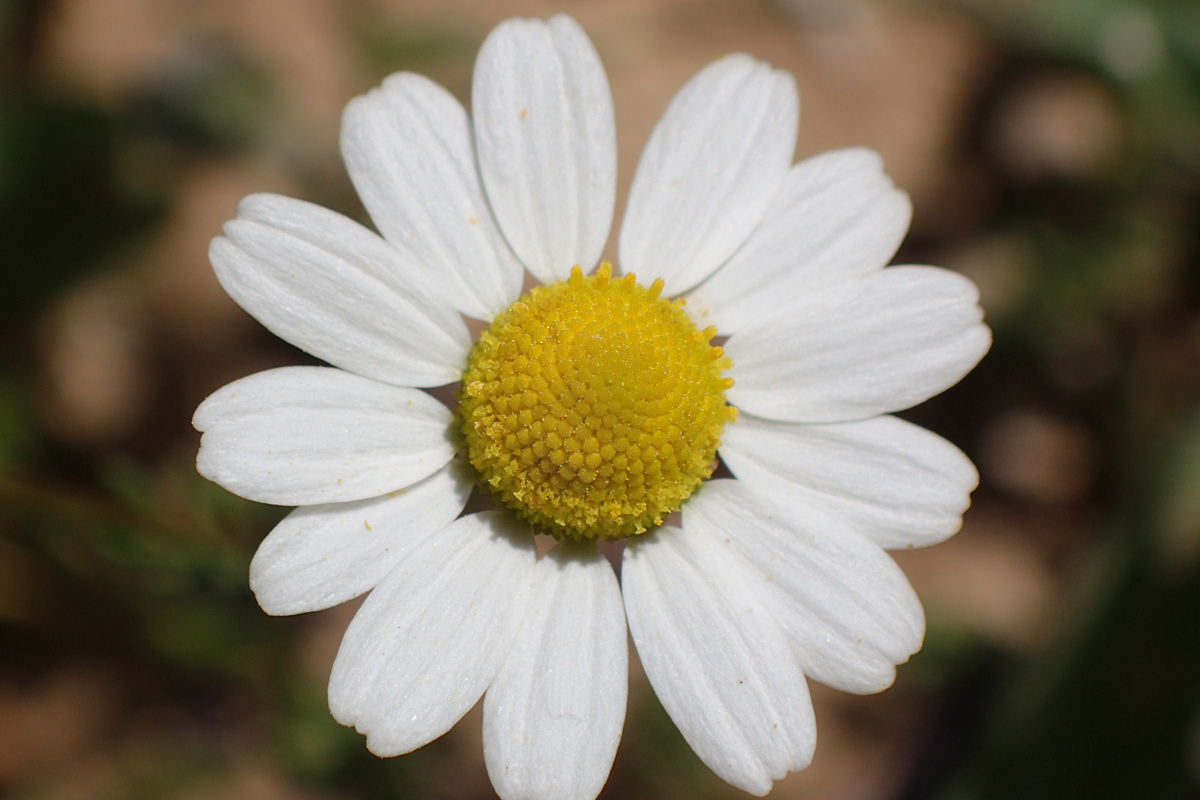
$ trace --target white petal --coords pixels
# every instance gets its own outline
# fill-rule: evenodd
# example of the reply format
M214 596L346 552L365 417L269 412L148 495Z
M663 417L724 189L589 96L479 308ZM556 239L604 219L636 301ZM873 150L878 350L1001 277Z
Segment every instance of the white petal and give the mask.
M787 302L823 286L883 268L893 256L905 236L911 217L911 205L906 194L896 189L882 170L882 159L873 151L856 148L825 153L797 164L789 172L764 221L725 265L688 295L688 311L704 325L716 325L723 334L731 334Z
M413 264L373 232L334 212L313 204L276 195L251 195L238 203L237 216L211 244L210 258L219 281L234 300L277 336L327 362L360 375L401 386L438 386L460 378L471 343L466 327L450 303L433 295Z
M532 535L506 512L487 512L464 517L421 542L370 594L346 632L333 667L328 690L333 717L367 735L367 748L379 756L402 755L447 732L478 700L501 668L526 609L536 563Z
M266 613L281 615L303 613L331 607L368 592L419 543L454 520L465 506L473 485L469 473L454 461L446 467L408 488L380 497L356 502L298 507L274 528L259 547L250 565L250 586Z
M351 101L343 114L341 148L348 172L361 199L380 233L437 281L447 297L462 313L488 321L519 297L523 279L523 269L502 238L487 204L478 173L471 124L466 112L454 97L427 78L409 73L397 73L386 79L380 87Z
M488 772L497 793L505 800L552 798L559 800L593 800L605 785L620 740L626 706L628 661L625 620L619 586L609 562L589 543L561 544L540 560L529 611L501 671L484 698L484 753Z
M752 568L757 588L789 638L806 676L844 691L867 693L882 690L894 681L894 667L920 649L924 633L923 608L902 572L883 550L853 530L813 508L781 498L770 498L751 489L746 481L716 480L706 483L684 506L684 536L702 533L719 537Z
M811 503L840 518L884 548L893 549L928 546L948 538L960 528L962 514L969 505L970 492L978 485L978 474L969 459L952 443L918 426L888 415L849 423L810 425L770 421L744 414L722 434L720 456L739 479L754 484L770 484L772 492L794 494L796 503Z
M726 394L730 402L745 411L772 419L803 422L830 422L855 420L908 408L952 386L977 364L991 344L990 330L983 324L976 286L956 273L932 267L894 267L837 284L803 297L731 337L724 347L734 364L727 374L737 382Z
M572 18L559 14L548 21L511 19L498 25L485 41L477 57L472 88L472 98L480 170L490 204L510 245L532 274L545 284L566 278L575 264L587 272L598 262L612 222L616 175L616 140L611 91L599 57L579 25Z
M436 472L451 459L456 449L450 428L452 416L448 409L423 391L391 386L328 367L287 367L261 372L223 387L204 401L194 414L193 425L204 434L197 460L198 472L236 494L258 502L298 505L365 499L404 488Z
M636 171L620 235L620 260L623 271L636 273L646 280L663 277L668 296L688 290L712 273L744 242L763 219L793 159L799 116L799 100L792 77L740 53L714 62L691 79L674 98L650 138Z
M736 557L732 557L715 537L694 535L676 528L664 527L636 539L624 552L622 585L630 631L646 674L663 706L693 750L721 778L743 790L763 796L786 772L804 768L810 762L815 744L815 723L804 677L788 647L787 639Z

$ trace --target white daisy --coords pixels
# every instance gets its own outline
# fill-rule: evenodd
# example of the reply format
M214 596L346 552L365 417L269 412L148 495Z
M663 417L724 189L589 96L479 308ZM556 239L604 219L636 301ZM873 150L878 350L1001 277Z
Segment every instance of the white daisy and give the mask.
M573 19L505 21L484 42L473 73L473 120L450 94L423 77L402 72L350 104L343 117L342 150L351 178L381 236L329 210L275 195L248 196L210 249L215 271L229 294L272 332L333 366L267 370L220 389L197 409L200 472L243 498L298 507L264 540L251 565L251 585L267 613L291 614L322 609L371 592L346 632L329 683L334 718L363 732L375 754L404 754L445 733L483 695L485 758L492 781L503 798L593 798L607 778L621 734L626 704L626 620L651 684L690 746L723 780L759 795L812 758L816 733L806 677L855 693L881 691L923 640L922 606L885 549L929 545L954 533L978 478L972 464L949 442L888 414L914 405L958 382L990 346L972 283L946 270L888 264L907 229L911 209L870 150L842 150L792 165L799 103L792 78L742 54L720 59L696 75L673 100L639 162L618 244L623 271L658 280L646 287L597 267L615 207L616 146L610 88L595 50ZM489 487L503 510L459 516L475 484ZM620 585L594 539L626 537ZM458 415L420 389L461 381ZM535 558L534 527L561 539L547 556ZM473 349L462 314L492 323ZM737 479L709 480L716 449ZM545 285L519 300L525 269ZM659 523L681 506L682 528ZM709 343L715 334L728 337L724 352Z

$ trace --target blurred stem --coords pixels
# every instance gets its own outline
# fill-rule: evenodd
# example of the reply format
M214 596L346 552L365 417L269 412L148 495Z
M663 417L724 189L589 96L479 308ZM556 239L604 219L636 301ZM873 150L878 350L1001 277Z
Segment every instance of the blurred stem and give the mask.
M10 514L16 512L37 514L40 519L56 519L85 523L64 528L84 533L96 530L97 525L121 527L168 536L174 539L213 542L230 543L230 537L218 526L203 525L198 522L188 525L182 525L162 517L152 516L132 510L109 499L62 486L58 486L10 475L0 475L0 507Z

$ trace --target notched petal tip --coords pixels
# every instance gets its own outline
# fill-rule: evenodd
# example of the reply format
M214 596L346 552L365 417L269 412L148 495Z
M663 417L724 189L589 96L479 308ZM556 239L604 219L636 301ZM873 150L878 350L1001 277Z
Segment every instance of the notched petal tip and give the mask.
M524 35L547 28L547 20L535 17L511 17L501 22L488 34L480 48L476 61L477 66L480 60L480 55L490 46L495 47L501 40L511 37Z
M231 388L239 381L234 381L219 388L209 394L198 406L193 414L191 422L194 429L203 434L210 430L217 422L219 417L222 413L222 406L228 403L236 394L236 390Z
M239 220L261 223L273 227L280 217L292 216L299 209L311 207L318 208L315 204L302 200L271 192L257 192L247 195L239 200L235 208L235 219L226 223L227 226Z
M574 17L567 13L559 12L547 18L546 23L552 32L570 33L572 35L588 38L586 33L582 27Z
M367 750L378 757L387 758L404 755L422 747L424 744L413 746L402 744L382 734L365 731L355 726L358 732L365 735Z

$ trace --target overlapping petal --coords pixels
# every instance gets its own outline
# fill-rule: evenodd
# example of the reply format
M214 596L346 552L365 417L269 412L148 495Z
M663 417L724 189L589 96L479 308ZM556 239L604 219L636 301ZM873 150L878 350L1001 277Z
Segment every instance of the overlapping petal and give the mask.
M622 566L622 585L630 630L645 672L660 701L692 749L717 775L738 788L763 796L786 772L807 767L815 747L815 723L805 680L788 646L785 634L742 564L728 553L720 537L665 527L637 539L626 548Z
M902 572L883 550L860 534L812 506L755 490L746 481L712 480L691 497L684 511L684 538L699 534L720 539L753 572L750 580L789 639L806 675L835 688L862 693L878 691L893 683L895 666L920 648L924 633L923 608Z
M724 346L734 365L728 373L737 383L726 393L730 402L745 411L771 419L800 422L850 421L908 408L954 385L980 360L991 344L990 330L983 324L976 286L955 272L931 267L891 267L802 296L733 335Z
M575 20L561 14L547 21L512 19L502 23L488 36L477 57L471 92L480 172L493 211L511 247L532 274L544 283L567 279L574 264L589 272L599 259L612 222L616 180L616 136L611 94L606 74L591 42Z
M649 279L662 277L667 295L683 293L710 275L745 241L762 220L792 161L799 118L799 101L792 76L739 53L718 60L691 79L674 98L652 134L638 164L622 225L619 243L621 268Z
M810 425L764 420L745 413L722 435L721 458L741 481L765 487L773 496L792 496L796 504L809 503L843 519L883 548L894 549L928 546L943 540L958 531L972 491L978 483L978 474L970 460L955 446L930 431L894 417L883 416L855 422Z
M343 158L358 195L383 236L415 262L462 313L488 321L518 298L523 282L523 268L504 242L485 198L478 171L471 122L461 105L450 93L427 78L409 73L397 73L386 79L380 87L351 101L344 112L341 139Z
M260 605L270 614L296 614L332 607L369 591L428 536L444 528L457 517L465 505L474 483L468 470L454 462L411 487L364 501L298 507L274 528L259 547L250 565L250 584Z
M193 424L203 435L197 461L198 472L236 494L259 502L292 505L359 500L402 489L436 472L452 458L456 447L450 428L451 412L431 396L416 389L395 387L335 369L320 367L285 367L255 374L223 387L204 401L194 415Z
M507 659L484 699L484 752L489 775L498 794L506 800L553 798L560 800L591 800L599 794L611 769L624 722L627 688L626 628L620 589L609 562L589 543L563 543L539 561L530 607Z
M372 232L349 219L314 204L277 195L262 194L249 196L238 204L238 218L226 224L223 235L212 240L210 258L219 282L235 301L277 336L333 365L370 378L400 386L438 386L458 379L471 344L467 329L452 305L432 292L416 265Z
M723 335L730 335L797 298L836 281L850 279L884 267L896 252L911 221L911 205L906 194L895 187L883 171L882 159L875 152L857 147L820 154L792 167L763 221L746 242L715 274L688 294L688 311L704 325L716 325Z
M419 543L370 594L346 631L333 667L329 687L330 708L335 718L367 735L367 747L379 756L407 753L443 734L475 704L499 672L527 608L536 562L530 532L505 513L486 512L467 516Z

